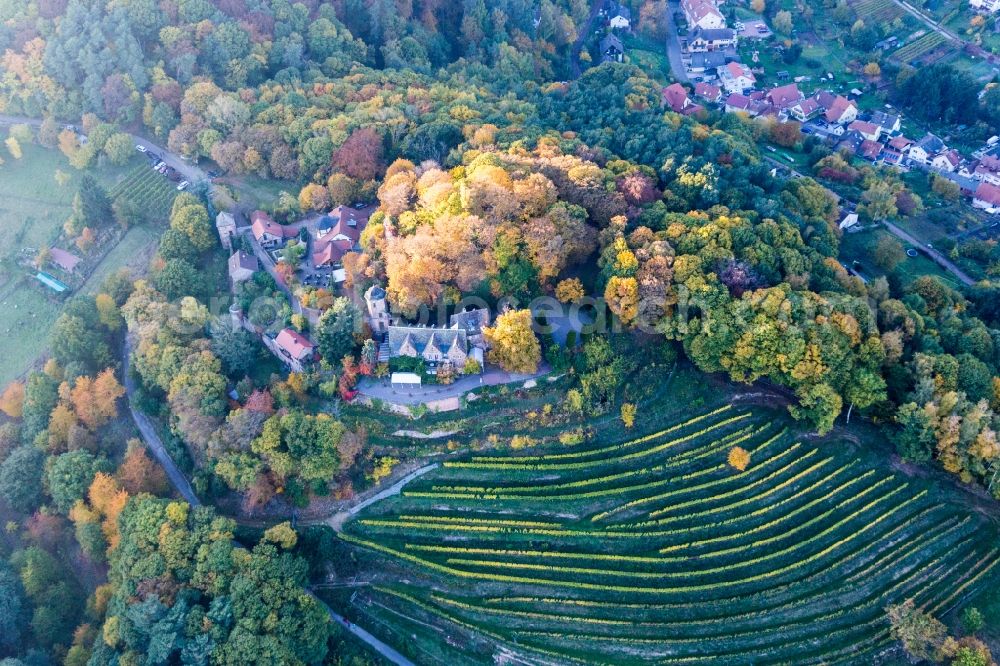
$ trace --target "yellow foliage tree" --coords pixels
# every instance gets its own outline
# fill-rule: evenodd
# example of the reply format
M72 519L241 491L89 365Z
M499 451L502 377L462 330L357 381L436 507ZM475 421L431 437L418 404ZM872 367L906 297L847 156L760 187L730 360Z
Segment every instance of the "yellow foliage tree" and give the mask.
M297 533L288 521L273 526L264 532L264 540L278 545L287 550L295 547L297 540Z
M541 360L541 347L533 329L532 315L529 309L508 311L499 315L493 326L483 329L484 336L490 347L489 360L509 372L522 373L535 373Z
M631 403L622 403L620 413L621 419L626 429L630 429L634 426L637 409L635 404Z
M750 453L741 447L735 446L729 451L728 458L728 463L734 468L740 471L744 471L748 466L750 462Z
M24 385L19 382L11 382L0 397L0 411L3 411L9 418L19 418L23 415L24 393Z
M555 291L555 295L558 300L563 303L572 303L580 300L586 295L581 281L577 278L570 278L560 281L557 285Z
M605 298L609 307L621 320L623 324L627 325L632 323L638 315L639 297L638 284L635 278L614 276L609 280L605 290Z

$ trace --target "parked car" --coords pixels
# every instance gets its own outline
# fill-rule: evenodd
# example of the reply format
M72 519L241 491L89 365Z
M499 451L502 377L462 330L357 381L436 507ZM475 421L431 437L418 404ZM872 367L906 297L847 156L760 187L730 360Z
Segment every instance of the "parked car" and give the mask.
M153 165L153 169L159 171L161 168L166 166L164 161L160 161Z
M136 145L136 150L141 153L147 153L147 148L141 145Z
M189 186L189 182L185 180L182 180L177 186L177 191L183 191Z

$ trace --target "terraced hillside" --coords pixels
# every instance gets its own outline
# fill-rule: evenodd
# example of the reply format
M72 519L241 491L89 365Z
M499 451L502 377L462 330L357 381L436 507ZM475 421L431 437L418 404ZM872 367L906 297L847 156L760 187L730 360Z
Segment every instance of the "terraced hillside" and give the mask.
M818 447L795 439L781 424L746 409L726 406L629 441L526 455L477 457L451 462L407 487L402 496L380 502L347 526L342 537L396 570L386 580L409 580L410 584L381 584L370 594L377 605L396 608L424 626L439 627L456 646L455 632L485 643L481 661L491 661L490 649L504 649L536 661L688 664L699 663L855 663L889 643L885 606L911 598L924 609L940 614L989 580L997 559L995 528L982 517L940 501L940 489L874 468L842 446L828 444ZM735 445L750 451L750 463L743 472L727 464L727 455ZM463 660L475 651L463 649Z

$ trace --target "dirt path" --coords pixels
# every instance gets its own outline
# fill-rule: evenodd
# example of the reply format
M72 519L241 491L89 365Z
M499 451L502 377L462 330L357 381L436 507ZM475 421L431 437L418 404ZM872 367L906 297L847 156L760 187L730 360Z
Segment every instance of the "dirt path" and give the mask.
M345 510L338 512L324 522L337 532L342 531L343 524L350 518L369 506L385 498L399 494L404 486L413 480L437 468L439 463L432 463L416 470L405 476L391 486Z

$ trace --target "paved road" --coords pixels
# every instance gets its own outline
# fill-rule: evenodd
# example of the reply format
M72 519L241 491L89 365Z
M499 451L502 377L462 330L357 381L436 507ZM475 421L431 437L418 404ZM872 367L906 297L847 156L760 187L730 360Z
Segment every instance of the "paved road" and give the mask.
M131 350L127 334L124 346L123 369L125 389L128 401L128 408L149 450L164 469L171 484L184 499L193 506L201 506L201 503L187 479L177 466L163 444L150 419L133 406L132 399L135 389L134 381L129 371L129 366Z
M400 493L403 487L415 479L434 470L439 467L438 463L433 463L415 470L402 478L391 486L347 509L332 516L325 522L337 532L341 531L344 522L372 504Z
M668 2L666 7L667 17L667 27L666 50L672 73L676 81L683 83L688 81L686 70L683 63L678 30L674 17L674 12L679 11L679 3L675 2Z
M574 79L579 77L582 73L582 69L579 57L583 46L593 27L593 23L605 0L592 0L589 14L587 19L578 31L576 39L571 49L571 65Z
M357 387L360 393L368 397L394 403L411 405L461 396L484 386L494 386L524 382L531 379L538 379L552 370L544 363L535 374L514 374L495 369L491 369L479 376L463 377L448 385L439 385L431 384L418 387L395 388L379 379L371 378L362 378Z
M905 242L910 244L916 249L923 252L940 266L951 273L961 282L968 287L976 282L973 279L945 256L935 249L922 245L918 240L908 233L891 222L885 221L883 225L894 235Z
M318 598L313 595L316 599L326 607L329 615L336 623L362 640L386 659L398 666L415 666L411 661L390 646L357 625L348 621L345 617L336 613L327 605Z

